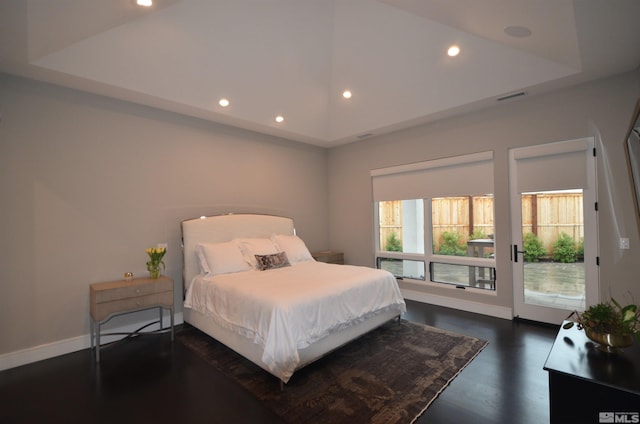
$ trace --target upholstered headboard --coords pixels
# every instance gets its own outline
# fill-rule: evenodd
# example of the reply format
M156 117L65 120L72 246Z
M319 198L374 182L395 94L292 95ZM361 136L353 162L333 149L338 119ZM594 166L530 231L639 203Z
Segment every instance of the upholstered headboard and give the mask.
M229 241L238 238L261 237L267 238L274 234L283 234L290 235L295 234L294 224L291 218L270 215L250 214L227 214L223 215L204 217L186 220L181 222L183 253L183 285L185 289L200 271L200 267L196 253L196 244L201 243L216 243Z

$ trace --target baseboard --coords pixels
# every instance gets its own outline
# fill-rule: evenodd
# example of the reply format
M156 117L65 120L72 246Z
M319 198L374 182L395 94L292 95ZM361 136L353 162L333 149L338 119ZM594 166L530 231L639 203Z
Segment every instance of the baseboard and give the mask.
M405 299L461 310L511 320L513 319L513 313L512 308L490 305L478 302L474 302L453 298L442 296L411 290L400 288Z
M90 334L84 335L0 355L0 371L32 363L81 350L91 348ZM468 301L411 290L401 289L403 296L407 299L440 306L511 320L513 318L512 309L503 307ZM139 322L122 327L110 329L109 332L132 332L153 320ZM102 344L108 343L121 339L125 336L102 336ZM174 321L175 325L183 324L183 313L175 313Z
M80 336L54 342L21 350L0 355L0 371L24 365L89 348L91 347L91 340L89 334ZM132 332L145 325L155 321L153 320L139 322L116 328L110 328L107 332ZM101 336L101 345L122 339L124 335L116 336ZM174 325L178 325L183 323L183 314L181 312L174 315ZM168 318L165 316L165 325L167 325Z

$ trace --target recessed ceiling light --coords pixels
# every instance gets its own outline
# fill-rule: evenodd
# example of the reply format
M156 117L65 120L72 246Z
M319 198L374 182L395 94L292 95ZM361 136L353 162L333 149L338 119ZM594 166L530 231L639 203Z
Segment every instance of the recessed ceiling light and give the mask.
M152 0L137 0L137 4L140 6L148 7L152 6Z
M453 57L457 56L460 52L460 50L459 46L455 45L451 45L453 46L450 46L447 52L448 55L452 57Z
M276 115L275 121L278 123L282 123L284 121L284 117L280 115L278 115L277 117Z
M346 99L350 99L352 96L352 94L350 90L345 90L344 92L343 90L342 96Z
M524 26L521 26L516 25L512 26L508 26L504 28L504 33L512 37L520 38L524 38L528 37L532 35L532 31L528 28Z
M221 107L225 107L229 106L230 103L228 99L225 98L221 98L218 103Z

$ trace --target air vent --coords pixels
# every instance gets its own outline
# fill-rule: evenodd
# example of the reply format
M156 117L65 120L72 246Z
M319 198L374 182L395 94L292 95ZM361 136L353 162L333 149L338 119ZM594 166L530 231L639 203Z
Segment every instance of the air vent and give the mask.
M367 133L363 134L357 136L358 139L362 139L370 137L374 134L371 133Z
M504 95L504 96L497 98L497 101L502 101L511 99L522 96L526 95L528 93L525 91L518 91L520 92L516 92Z

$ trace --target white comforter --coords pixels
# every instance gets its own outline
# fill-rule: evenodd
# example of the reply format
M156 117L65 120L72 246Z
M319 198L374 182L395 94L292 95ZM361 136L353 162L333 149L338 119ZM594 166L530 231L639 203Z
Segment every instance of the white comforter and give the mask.
M251 271L207 277L199 276L194 279L187 292L184 305L210 317L219 325L239 333L263 348L262 362L286 383L299 364L298 349L302 349L335 331L364 320L374 314L395 309L400 315L407 310L395 278L388 272L366 267L328 264L309 260L288 267L263 271Z

